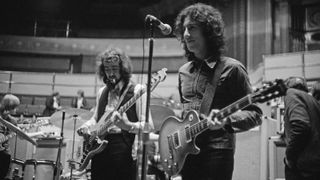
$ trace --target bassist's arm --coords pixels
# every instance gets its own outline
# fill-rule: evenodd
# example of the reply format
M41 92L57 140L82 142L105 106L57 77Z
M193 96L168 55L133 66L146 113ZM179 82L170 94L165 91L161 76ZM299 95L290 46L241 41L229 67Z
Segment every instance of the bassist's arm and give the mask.
M153 131L154 128L152 119L150 111L149 114L149 123L146 123L146 114L145 116L146 110L146 94L143 94L136 102L136 112L138 120L137 122L132 122L130 121L125 113L121 116L118 116L118 117L120 121L115 120L115 124L122 129L127 131L133 134L137 134L142 130L146 130L146 125L149 128L147 129L149 132ZM137 84L134 91L135 94L138 94L141 89L145 87L144 86Z

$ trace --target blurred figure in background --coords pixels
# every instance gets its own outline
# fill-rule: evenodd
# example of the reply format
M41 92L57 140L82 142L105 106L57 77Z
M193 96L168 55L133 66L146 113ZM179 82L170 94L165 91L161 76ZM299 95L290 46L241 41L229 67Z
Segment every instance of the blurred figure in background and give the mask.
M9 169L9 167L11 160L11 156L9 153L9 149L8 138L14 134L5 126L0 122L0 180L4 179ZM1 118L13 124L17 124L15 118L11 116L11 114L15 114L16 108L20 103L20 100L15 96L11 94L6 94L3 98L0 105L0 114Z
M284 137L286 144L286 149L284 162L285 164L285 180L320 180L320 103L312 96L308 92L307 84L305 79L301 77L291 77L286 80L286 84L288 88L287 92L284 98L284 105L285 109L284 114Z
M316 99L318 100L316 101L320 101L320 81L318 81L314 84L313 85L310 92L312 96Z
M55 111L56 113L56 111L61 109L60 102L60 96L59 92L55 91L57 92L53 92L51 96L46 99L46 107L43 112L43 116L47 117L51 116Z
M81 108L84 109L89 109L87 101L85 97L84 92L82 89L79 89L77 92L77 97L75 97L73 98L71 103L71 107L81 109Z

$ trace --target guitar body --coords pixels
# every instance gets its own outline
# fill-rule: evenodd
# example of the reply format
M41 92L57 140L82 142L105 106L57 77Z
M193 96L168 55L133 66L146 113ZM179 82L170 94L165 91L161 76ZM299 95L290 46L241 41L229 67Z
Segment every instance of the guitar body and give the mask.
M175 117L171 116L166 119L161 128L159 134L159 144L160 158L161 164L165 172L169 174L170 176L178 174L181 170L188 154L197 154L201 151L195 144L195 138L196 136L192 138L188 133L186 133L185 129L199 122L200 122L198 115L196 111L189 111L183 121Z
M200 149L196 146L194 141L197 136L209 128L207 123L213 119L204 119L200 121L198 117L198 113L192 110L188 112L184 120L182 121L174 117L170 117L166 119L161 128L159 134L159 141L160 161L164 171L170 175L177 175L181 170L188 154L195 154L199 153ZM258 89L253 93L247 95L226 107L220 110L214 117L221 120L253 103L263 103L271 99L285 95L286 91L286 87L283 81L279 79L274 82L271 82L265 85L262 89Z
M106 147L108 143L109 142L105 140L101 140L97 138L93 139L95 140L90 140L90 137L86 138L83 139L85 139L83 145L84 145L83 149L84 153L84 157L81 161L81 163L78 169L76 170L81 171L82 171L86 168L93 156L103 151Z

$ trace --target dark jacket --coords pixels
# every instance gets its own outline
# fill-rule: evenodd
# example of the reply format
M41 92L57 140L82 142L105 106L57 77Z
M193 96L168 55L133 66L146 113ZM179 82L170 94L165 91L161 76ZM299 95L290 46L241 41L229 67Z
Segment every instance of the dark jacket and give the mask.
M46 102L45 106L46 104L46 106L43 112L43 116L47 116L47 117L51 116L55 111L56 113L56 108L53 107L54 101L53 96L49 96L51 97L47 97ZM58 105L60 106L60 99L56 100L58 101Z
M83 97L83 99L81 109L90 109L90 108L85 97ZM71 107L76 108L77 108L77 105L78 97L74 97L73 99L72 97L71 106Z
M224 56L225 65L220 76L211 107L211 109L221 109L227 106L252 92L252 90L247 73L243 65L238 61ZM201 148L208 148L231 149L235 149L235 136L233 132L239 132L248 130L261 124L261 119L262 111L255 105L250 105L240 112L235 113L229 117L231 123L228 125L232 131L220 130L216 130L214 131L208 130L199 135L196 140L197 145ZM191 61L183 65L179 70L179 91L182 103L190 103L201 102L202 99L207 97L203 97L206 87L210 78L214 74L215 68L210 68L205 62L201 63L196 63Z
M286 156L287 160L291 162L296 168L302 172L320 172L320 105L315 98L305 92L298 90L289 88L284 99L285 110L284 115L285 141L287 145L286 152Z

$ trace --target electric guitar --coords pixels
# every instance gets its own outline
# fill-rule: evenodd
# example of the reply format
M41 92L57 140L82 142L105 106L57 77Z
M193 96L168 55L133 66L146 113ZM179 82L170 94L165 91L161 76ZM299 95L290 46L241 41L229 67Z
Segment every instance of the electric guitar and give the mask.
M159 142L160 162L164 170L168 175L173 176L178 174L181 170L188 154L197 154L201 151L195 144L195 140L196 136L208 129L208 119L200 120L197 112L193 110L187 113L185 119L181 120L173 116L168 117L163 123L159 133ZM272 84L242 98L228 106L220 110L215 116L218 120L222 120L235 112L244 108L253 103L262 103L274 98L279 97L284 95L286 91L286 88L282 80L276 80Z
M107 128L111 126L112 125L114 121L111 117L114 111L111 112L107 111L109 112L105 112L98 122L94 127L90 128L90 134L83 134L84 140L83 153L84 157L81 161L81 164L77 170L79 171L83 171L87 166L90 161L95 154L99 153L107 146L108 142L104 139L105 135L107 135ZM125 113L142 95L146 92L146 88L142 88L141 91L133 96L132 98L123 105L117 110L120 114ZM166 73L167 69L163 68L154 75L151 80L151 86L150 91L154 90L156 86L166 78Z

